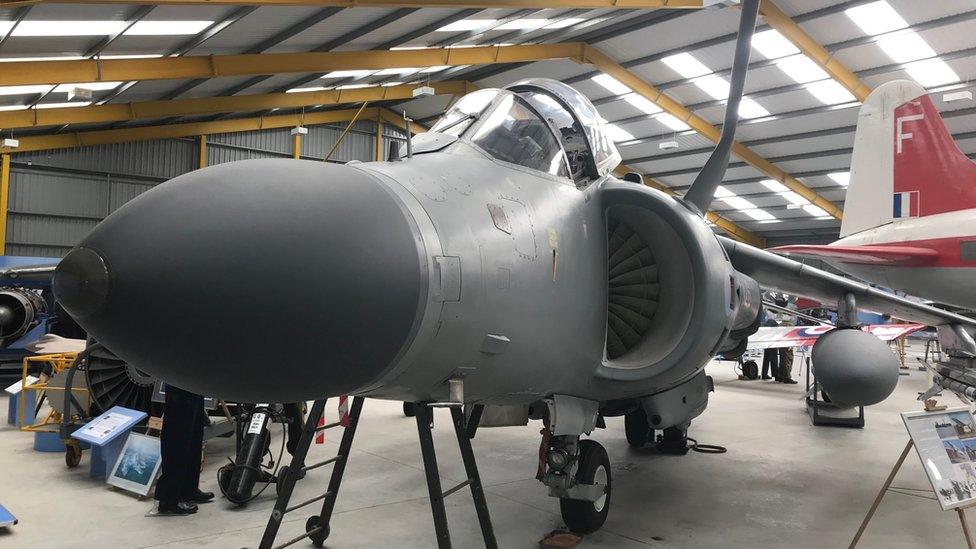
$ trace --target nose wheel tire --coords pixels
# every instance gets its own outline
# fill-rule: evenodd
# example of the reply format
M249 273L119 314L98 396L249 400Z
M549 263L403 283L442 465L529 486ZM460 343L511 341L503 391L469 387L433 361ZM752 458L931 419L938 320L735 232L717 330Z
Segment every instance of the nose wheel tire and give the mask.
M409 417L415 417L415 407L414 403L408 402L403 402L403 412L404 416Z
M654 440L654 431L650 427L644 408L638 407L639 408L625 415L625 431L627 440L629 445L635 448L641 448Z
M610 461L606 451L598 442L588 439L584 439L579 442L579 457L576 478L577 482L583 484L599 484L605 486L605 494L596 501L589 501L560 498L560 508L562 517L567 527L573 532L579 534L587 534L599 530L604 524L609 513L612 486L611 479Z

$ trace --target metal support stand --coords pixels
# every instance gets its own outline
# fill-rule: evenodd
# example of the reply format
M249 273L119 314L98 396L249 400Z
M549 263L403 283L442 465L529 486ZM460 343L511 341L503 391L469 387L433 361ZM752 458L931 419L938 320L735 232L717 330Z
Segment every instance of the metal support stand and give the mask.
M818 393L821 389L815 374L811 372L810 358L806 357L806 389L807 395L806 402L811 421L816 426L832 426L864 428L864 406L857 406L858 415L847 417L828 413L824 415L823 411L832 411L839 412L847 409L819 399Z
M302 435L291 462L279 475L278 496L260 544L260 549L283 549L308 537L315 547L322 547L330 532L330 521L360 416L363 397L354 397L349 413L349 424L344 431L336 457L305 467L304 462L313 437L320 431L338 426L339 422L316 427L324 410L326 399L315 401L306 420ZM467 420L460 406L450 406L455 432L468 479L442 493L432 434L432 409L430 404L414 404L420 442L438 545L439 549L450 549L451 541L443 499L465 487L470 488L487 549L498 549L496 542L483 488L470 441L475 435L484 407L476 404ZM308 471L328 464L334 464L329 484L325 493L290 507L289 502L296 483ZM285 514L322 500L321 512L308 518L304 533L278 545L273 545Z
M308 537L316 547L321 547L329 534L329 524L357 427L364 398L355 396L349 411L349 423L343 433L337 456L308 466L304 462L313 438L318 432L340 426L340 421L317 427L319 420L322 416L327 399L315 400L306 420L303 432L289 466L279 473L278 496L260 544L260 549L280 549L294 544ZM328 464L333 464L333 469L327 491L320 495L290 507L288 505L297 481L305 477L306 472ZM273 546L284 515L321 500L323 502L320 514L311 516L306 523L306 532L279 545Z
M444 502L444 498L466 487L470 488L479 520L486 548L493 549L498 547L495 537L479 473L470 441L474 437L484 406L475 404L470 418L465 422L464 414L460 406L451 406L452 419L467 477L464 481L442 493L432 435L432 417L430 404L418 403L414 408L431 505L431 510L439 549L448 549L452 547Z
M913 442L909 440L885 481L881 489L869 509L848 549L854 549L864 533L868 524L873 517L881 503L884 496L891 486L894 479L904 462L913 446ZM976 549L973 538L970 531L963 507L958 507L954 509L957 512L966 541L968 549Z

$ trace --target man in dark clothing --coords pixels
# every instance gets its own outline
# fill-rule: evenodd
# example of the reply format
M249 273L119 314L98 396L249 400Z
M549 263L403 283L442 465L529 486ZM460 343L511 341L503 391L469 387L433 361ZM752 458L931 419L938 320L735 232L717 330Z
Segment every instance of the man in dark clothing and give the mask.
M155 491L155 498L158 502L158 514L174 516L188 515L197 512L197 503L206 503L214 498L213 492L202 492L199 488L203 431L205 419L204 402L203 397L171 385L165 385L165 404L161 437L161 475Z
M761 378L764 380L768 380L774 377L779 378L778 352L777 349L765 349L763 353L762 374ZM773 376L769 375L771 369Z

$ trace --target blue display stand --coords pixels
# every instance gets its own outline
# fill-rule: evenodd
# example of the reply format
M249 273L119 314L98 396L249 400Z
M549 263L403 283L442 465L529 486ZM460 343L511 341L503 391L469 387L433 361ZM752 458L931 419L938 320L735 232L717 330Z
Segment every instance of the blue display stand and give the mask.
M27 391L25 395L21 392L9 396L8 403L8 408L7 423L19 427L21 426L18 417L20 398L25 397L25 420L28 425L35 422L36 391Z
M90 474L91 478L107 478L124 446L132 427L147 417L147 413L118 406L114 406L71 434L74 439L91 444Z

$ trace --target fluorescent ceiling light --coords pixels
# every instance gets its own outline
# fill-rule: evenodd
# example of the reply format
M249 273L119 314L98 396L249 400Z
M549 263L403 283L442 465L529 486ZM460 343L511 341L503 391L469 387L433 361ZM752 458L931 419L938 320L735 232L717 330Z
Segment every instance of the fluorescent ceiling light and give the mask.
M838 184L844 186L848 186L850 181L850 172L836 172L832 173L828 173L828 177Z
M764 56L769 59L776 59L790 55L800 53L800 50L778 32L774 28L766 31L760 32L754 35L752 41L752 46Z
M959 77L942 59L929 59L911 63L905 66L906 72L921 85L925 87L933 87L960 81Z
M98 57L105 60L114 59L138 59L155 58L159 58L163 57L163 54L125 54L121 55L99 55Z
M715 99L723 99L727 98L729 94L730 84L724 78L714 75L694 81L696 86Z
M789 191L789 188L779 182L772 179L768 179L761 181L761 184L771 191L776 192L785 192Z
M19 37L42 37L65 36L90 36L111 35L121 32L128 22L122 21L60 21L28 20L20 23L12 32L12 36Z
M295 93L312 92L323 91L333 89L330 87L315 86L317 87L305 87L293 88L285 91L287 93Z
M745 210L755 209L756 207L753 203L746 199L736 196L722 198L721 200L733 208L740 210L740 211Z
M775 64L792 79L798 83L806 83L829 78L829 75L812 60L804 55L801 54L777 60Z
M321 78L335 78L358 77L365 77L373 74L376 71L368 70L340 70L336 71L333 71L322 76Z
M736 195L724 186L718 186L715 192L714 197L719 199L723 199L727 197L732 197Z
M663 124L676 131L682 131L690 129L688 125L676 117L667 112L662 112L652 116L657 120Z
M896 63L905 63L921 59L935 57L936 53L919 34L914 31L908 30L907 31L895 33L880 38L877 43Z
M336 89L355 89L366 88L376 86L373 84L347 84L345 85L341 85Z
M66 108L83 107L91 105L91 101L85 101L83 102L73 102L51 103L47 103L35 105L35 108L40 109Z
M24 62L47 61L69 61L87 59L82 56L54 56L52 57L16 57L0 58L0 63L5 62Z
M804 205L809 204L809 201L801 196L795 192L791 191L787 191L779 194L789 202L794 205Z
M845 88L839 83L833 80L825 80L823 81L807 84L806 89L817 99L825 105L831 105L855 101L855 97Z
M740 212L748 216L757 221L771 222L777 220L773 215L764 210L760 209L751 209L749 210L744 210Z
M750 119L763 117L770 115L769 111L763 107L754 100L750 98L743 98L740 103L738 112L739 116L745 119Z
M634 136L625 130L614 124L605 124L604 127L606 130L609 137L615 142L620 142L633 140Z
M808 204L803 206L802 205L802 209L812 216L820 218L821 217L827 218L831 217L827 212L819 207L812 204Z
M430 46L422 45L409 45L407 46L397 46L389 48L390 51L413 50L419 50L426 49Z
M616 95L621 95L631 93L632 89L618 80L611 76L606 74L599 74L599 75L592 77L591 80Z
M639 110L647 114L654 114L662 112L662 108L657 105L648 99L635 93L632 93L624 96L624 100Z
M51 90L53 86L49 85L22 85L18 86L0 86L0 95L14 95L37 94L41 94L46 93Z
M868 35L875 35L904 28L908 26L907 22L889 5L887 1L882 0L844 10L848 17Z
M524 19L517 19L505 23L495 28L498 30L527 30L540 28L546 26L550 21L549 19L541 18L526 18Z
M81 88L94 91L102 91L114 89L123 83L119 81L116 82L100 82L78 83L68 83L58 85L53 91L56 93L65 93L73 91L76 88Z
M662 61L675 71L685 78L692 78L711 73L712 71L693 56L687 52L684 52L663 58Z
M401 85L405 82L399 81L392 81L394 82L389 82L381 84L382 87L388 87Z
M430 73L437 72L450 68L450 66L435 66L423 68L420 72L423 73Z
M5 106L0 106L0 111L7 111L24 110L28 108L26 105L3 105Z
M568 27L579 23L585 20L582 18L575 18L571 17L556 21L550 24L545 27L547 29L560 29Z
M148 36L157 35L161 36L176 35L195 35L213 24L214 21L197 20L183 21L173 21L161 20L147 21L143 20L135 23L125 32L125 36Z
M472 31L486 27L496 23L497 19L462 19L464 20L459 20L437 29L436 32L453 32Z
M0 34L6 35L5 34L13 27L14 22L12 21L0 21Z

